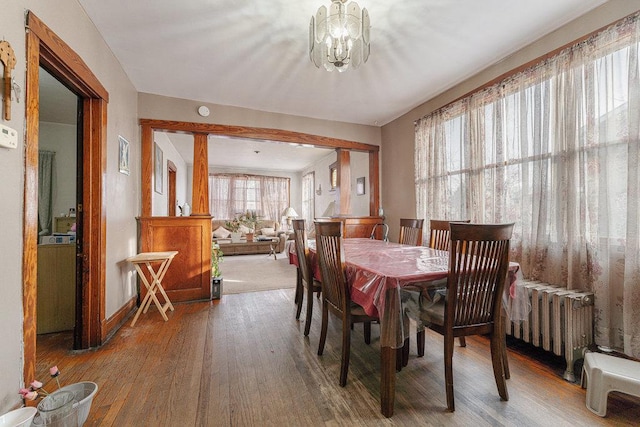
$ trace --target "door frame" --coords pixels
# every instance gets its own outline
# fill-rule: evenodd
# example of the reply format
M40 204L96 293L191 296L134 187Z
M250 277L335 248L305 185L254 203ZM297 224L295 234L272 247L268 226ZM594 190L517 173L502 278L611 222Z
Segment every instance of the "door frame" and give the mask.
M80 325L76 324L76 333L74 337L74 348L88 348L101 345L105 338L105 265L106 243L106 211L103 201L105 197L104 177L106 173L106 132L108 93L83 60L58 36L29 10L26 17L26 113L23 242L23 297L24 379L27 384L35 377L36 349L37 260L38 154L39 112L39 66L43 67L79 97L82 108L82 139L81 144L84 161L78 165L78 172L83 174L82 199L76 209L82 240L77 242L77 265L81 282L76 284L81 301Z

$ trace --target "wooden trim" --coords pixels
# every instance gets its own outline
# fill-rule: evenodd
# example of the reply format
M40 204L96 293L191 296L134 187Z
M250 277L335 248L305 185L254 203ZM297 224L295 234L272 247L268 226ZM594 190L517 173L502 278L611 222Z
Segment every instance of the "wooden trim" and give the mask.
M26 124L25 147L25 165L23 235L23 314L24 366L23 372L25 384L29 384L35 376L36 357L37 307L37 236L38 200L37 196L38 182L38 146L39 124L39 64L40 41L34 33L28 32L26 37L27 63L36 65L27 65L26 86Z
M338 215L349 215L351 212L350 198L351 178L350 155L350 151L346 149L337 150L338 191L339 193L338 202L339 203L338 210Z
M379 151L379 146L346 140L303 133L278 129L237 126L214 124L148 119L140 119L139 122L141 126L150 126L153 130L174 132L179 133L198 133L227 136L250 139L313 145L317 147L336 148L342 148L354 151Z
M370 209L369 216L377 216L380 205L379 184L379 152L369 152L369 192L370 196L369 211Z
M81 166L83 177L82 200L77 207L78 223L82 225L82 241L77 243L80 251L78 267L82 272L83 279L78 292L82 298L81 324L75 326L82 330L75 335L74 348L84 348L100 345L104 340L106 230L106 213L103 202L105 196L104 177L106 173L106 129L108 93L78 55L61 39L29 10L26 21L27 35L26 129L25 140L26 153L25 158L23 251L24 369L24 379L27 384L35 377L36 348L35 339L36 330L37 278L37 212L38 176L39 67L42 66L83 99L82 146L84 160Z
M172 161L168 159L167 162L167 170L168 202L168 216L176 216L176 179L177 167Z
M209 211L208 164L208 139L206 134L194 133L194 154L193 175L192 198L192 211L191 215L196 216L210 216Z
M104 99L107 103L109 99L109 94L83 60L59 37L35 15L30 10L27 15L26 27L39 39L41 50L40 54L47 64L55 64L48 69L53 75L62 81L75 82L74 89L81 91L83 95Z
M108 319L104 323L105 341L115 333L118 329L135 311L137 307L137 296L134 296L128 301Z

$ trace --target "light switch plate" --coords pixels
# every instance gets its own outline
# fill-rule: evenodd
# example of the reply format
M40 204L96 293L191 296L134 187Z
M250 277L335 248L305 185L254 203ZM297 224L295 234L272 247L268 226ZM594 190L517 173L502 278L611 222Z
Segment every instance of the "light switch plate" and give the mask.
M10 148L17 149L17 141L18 139L16 130L2 124L0 124L0 147Z

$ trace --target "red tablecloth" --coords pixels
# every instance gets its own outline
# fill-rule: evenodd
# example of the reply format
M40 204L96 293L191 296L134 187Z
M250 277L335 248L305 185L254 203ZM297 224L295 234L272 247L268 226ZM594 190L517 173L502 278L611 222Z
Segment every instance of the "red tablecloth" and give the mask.
M347 279L350 286L352 300L362 306L367 314L386 319L381 324L381 345L396 348L401 347L408 332L403 318L402 299L399 293L401 289L417 283L427 287L431 285L441 287L448 273L449 252L436 250L422 246L411 246L371 239L352 238L343 240ZM526 298L522 299L518 296L517 287L519 267L517 263L511 263L509 293L504 296L505 309L512 319L520 318L523 314L528 314L526 308L515 310L511 309L522 300L526 305ZM309 240L312 267L316 278L321 281L319 266L316 260L315 241ZM293 244L289 253L291 264L299 265ZM394 302L386 301L391 296Z

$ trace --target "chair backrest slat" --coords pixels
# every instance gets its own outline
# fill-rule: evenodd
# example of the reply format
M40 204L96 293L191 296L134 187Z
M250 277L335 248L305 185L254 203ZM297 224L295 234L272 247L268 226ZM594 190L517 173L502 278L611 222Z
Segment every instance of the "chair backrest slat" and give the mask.
M348 303L350 301L344 267L345 258L342 240L341 222L327 222L315 221L316 233L316 246L322 279L322 288L323 298L337 310L343 314L346 312Z
M509 243L514 224L471 224L458 222L450 224L450 238L451 242L450 261L450 269L447 286L447 323L454 328L492 323L500 313L502 295L504 288L508 270Z
M399 243L409 245L418 246L422 245L422 235L424 219L400 219L400 228Z
M441 250L449 251L450 234L450 230L449 225L452 221L445 220L435 220L431 219L430 222L430 234L429 247L434 249ZM460 221L453 221L454 222L470 223L470 220L462 220Z

